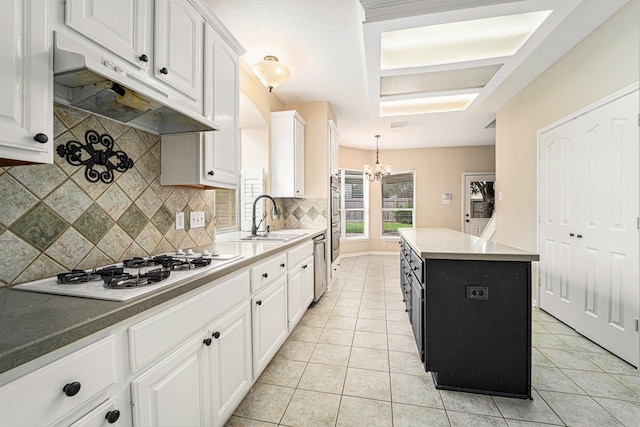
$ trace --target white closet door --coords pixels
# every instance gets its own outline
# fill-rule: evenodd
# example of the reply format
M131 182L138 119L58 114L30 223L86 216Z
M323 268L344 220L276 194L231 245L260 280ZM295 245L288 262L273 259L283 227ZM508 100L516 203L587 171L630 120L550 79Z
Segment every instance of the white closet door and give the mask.
M638 367L638 333L635 329L635 322L639 315L639 235L638 226L639 204L638 95L638 90L603 104L567 122L540 134L539 138L540 156L540 266L541 286L539 299L542 308L574 328L579 332L634 365Z

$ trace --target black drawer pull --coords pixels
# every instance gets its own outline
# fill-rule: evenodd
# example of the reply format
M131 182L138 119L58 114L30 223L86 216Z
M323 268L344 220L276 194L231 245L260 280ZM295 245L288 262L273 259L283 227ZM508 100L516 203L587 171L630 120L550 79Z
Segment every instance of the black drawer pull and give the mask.
M212 342L211 338L206 338L203 342L206 346L210 346Z
M262 276L264 278L268 278L268 273L263 273Z
M263 303L261 302L263 301L259 300L255 302L257 303L256 304L259 306Z
M212 335L213 338L218 339L220 337L220 333L219 331L215 331Z
M139 56L139 60L142 62L148 62L149 59L147 55L145 54L143 54Z
M74 396L80 391L81 387L81 383L79 382L73 382L66 384L63 388L63 392L64 392L66 396L70 397Z
M109 424L113 424L114 423L119 419L120 415L120 411L118 410L112 410L114 411L110 411L106 414L105 418Z
M48 142L48 138L46 134L40 133L39 133L35 135L33 139L37 142L43 144Z
M284 268L285 267L285 263L281 263L280 266L280 267Z

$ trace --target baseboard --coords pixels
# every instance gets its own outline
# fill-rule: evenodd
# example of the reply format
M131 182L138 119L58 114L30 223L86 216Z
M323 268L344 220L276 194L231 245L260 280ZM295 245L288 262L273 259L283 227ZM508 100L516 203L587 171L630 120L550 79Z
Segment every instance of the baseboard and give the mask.
M368 251L366 252L362 252L346 254L342 254L341 253L340 258L348 258L361 256L378 255L399 256L399 252L383 251Z
M532 306L538 308L539 308L537 304L537 300L536 299L532 299Z

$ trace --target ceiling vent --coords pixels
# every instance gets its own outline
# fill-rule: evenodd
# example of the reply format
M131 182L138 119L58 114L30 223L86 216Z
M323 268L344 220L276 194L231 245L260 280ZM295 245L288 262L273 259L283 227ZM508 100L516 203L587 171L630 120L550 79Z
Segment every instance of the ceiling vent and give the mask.
M406 121L400 121L396 122L392 122L390 125L391 128L402 128L407 126L408 122Z

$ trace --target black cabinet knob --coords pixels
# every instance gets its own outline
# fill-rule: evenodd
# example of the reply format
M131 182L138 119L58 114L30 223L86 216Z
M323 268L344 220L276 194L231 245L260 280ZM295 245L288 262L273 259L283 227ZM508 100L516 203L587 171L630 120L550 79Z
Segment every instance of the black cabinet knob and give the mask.
M168 73L168 69L165 67L164 67L159 70L161 74L167 75Z
M468 223L471 221L468 219L464 220Z
M74 396L80 391L81 387L81 386L80 382L73 382L66 384L63 388L63 392L64 392L66 396L70 397Z
M149 60L147 55L145 54L143 54L139 56L139 60L142 62L148 62L148 60Z
M207 174L210 176L214 176L214 172L212 169L210 172L209 170Z
M220 332L218 331L216 331L212 334L213 338L218 339L220 336Z
M256 304L259 306L263 303L261 302L263 301L259 300L255 302L257 303Z
M409 312L410 310L409 309L405 309L405 312Z
M110 411L106 414L105 418L109 424L113 424L114 423L119 419L120 415L120 411L118 410L112 410L114 411Z
M35 135L33 139L37 142L43 144L48 142L48 137L47 135L42 133L39 133Z
M570 238L571 237L574 237L576 235L573 233L569 233Z
M210 346L212 342L211 338L206 338L203 342L206 346Z
M280 266L280 267L284 268L285 267L285 263L281 263Z
M583 237L581 234L577 234L576 236L579 240L580 239Z
M263 273L262 277L264 278L268 278L268 273Z
M309 266L307 265L303 265L302 268L305 269Z

